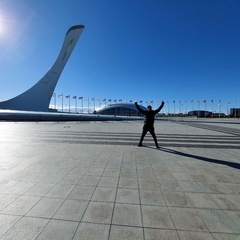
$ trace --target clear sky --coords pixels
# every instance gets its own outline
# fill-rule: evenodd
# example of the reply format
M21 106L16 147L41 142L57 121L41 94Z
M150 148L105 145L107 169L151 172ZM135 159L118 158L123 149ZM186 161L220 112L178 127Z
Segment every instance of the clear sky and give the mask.
M226 112L229 107L240 107L240 0L234 0L89 0L0 0L0 101L6 100L19 94L31 87L45 74L55 61L61 48L67 30L74 25L83 24L85 28L71 56L65 67L54 92L58 95L71 96L71 105L75 104L73 96L84 97L83 105L87 105L87 96L90 100L90 106L93 106L92 98L106 99L128 101L142 100L144 105L149 104L152 100L154 109L163 99L166 103L164 111L173 112L174 103L176 112L183 112L198 108L205 109L206 100L206 110ZM61 99L57 97L57 106L61 106ZM64 98L64 105L68 105L68 99Z

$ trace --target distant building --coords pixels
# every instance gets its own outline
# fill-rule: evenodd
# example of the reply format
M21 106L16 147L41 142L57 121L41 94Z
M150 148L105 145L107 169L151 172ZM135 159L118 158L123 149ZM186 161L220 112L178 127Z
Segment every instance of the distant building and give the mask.
M189 110L188 115L192 116L203 117L212 117L213 115L213 113L209 111L201 110L192 110L194 111L190 111Z
M136 104L130 103L118 103L114 104L110 104L101 106L101 108L95 112L96 114L103 115L112 115L119 116L117 115L126 116L139 116L141 115L139 111L137 109L135 105ZM140 107L144 110L146 110L146 107L140 105Z
M230 117L238 117L239 119L240 115L240 108L230 108Z

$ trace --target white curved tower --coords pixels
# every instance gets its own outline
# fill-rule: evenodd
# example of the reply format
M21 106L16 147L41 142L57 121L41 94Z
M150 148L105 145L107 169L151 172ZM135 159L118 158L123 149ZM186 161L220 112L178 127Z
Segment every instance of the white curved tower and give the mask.
M23 93L13 98L6 101L0 102L0 109L18 110L33 111L48 111L51 98L54 91L56 85L65 65L67 62L81 34L84 28L84 25L78 25L71 27L67 32L63 44L62 48L55 62L48 72L33 86L29 89Z

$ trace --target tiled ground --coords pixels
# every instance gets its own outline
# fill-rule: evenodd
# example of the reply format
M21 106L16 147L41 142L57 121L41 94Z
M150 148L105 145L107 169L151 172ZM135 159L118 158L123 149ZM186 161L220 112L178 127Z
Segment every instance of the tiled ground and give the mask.
M145 147L137 147L143 122L86 122L48 123L14 123L0 122L0 239L42 239L47 240L76 239L105 240L130 239L193 240L240 240L240 120L193 120L191 121L156 121L155 128L161 149L156 149L149 134L145 137Z

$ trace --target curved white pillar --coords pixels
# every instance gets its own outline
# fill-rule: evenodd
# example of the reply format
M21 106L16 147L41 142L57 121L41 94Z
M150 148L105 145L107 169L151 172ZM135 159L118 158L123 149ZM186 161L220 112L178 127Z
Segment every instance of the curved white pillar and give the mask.
M0 102L0 109L18 110L33 111L48 111L52 95L54 91L56 85L65 65L67 62L81 34L84 28L84 25L78 25L71 27L67 32L63 44L62 48L55 62L48 72L33 86L29 89L23 93L13 98L6 101Z

